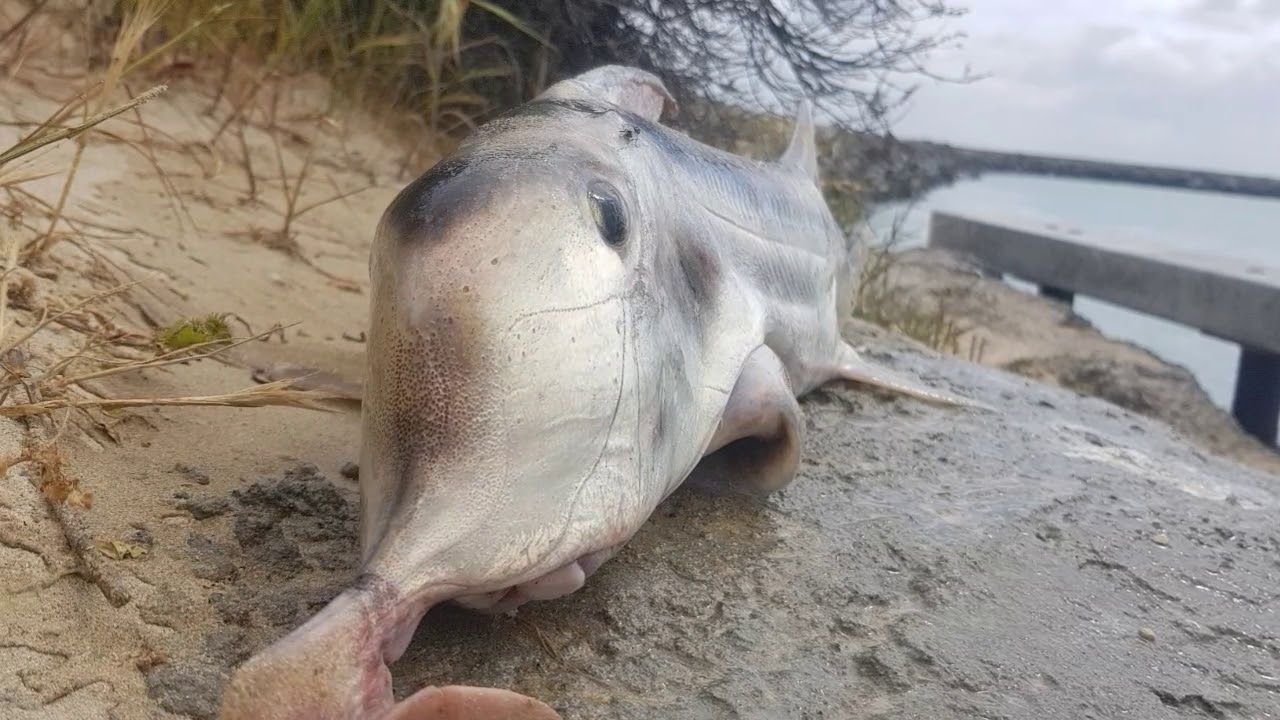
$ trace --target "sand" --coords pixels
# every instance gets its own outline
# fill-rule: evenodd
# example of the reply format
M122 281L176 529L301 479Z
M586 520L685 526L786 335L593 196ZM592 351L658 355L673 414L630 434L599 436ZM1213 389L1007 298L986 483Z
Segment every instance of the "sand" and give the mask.
M404 167L414 142L394 143L370 121L330 112L329 87L321 77L284 78L267 84L244 118L208 144L230 113L234 97L215 102L219 69L161 73L128 81L133 94L162 81L170 87L159 99L107 123L88 138L56 232L68 235L23 276L30 285L25 309L10 306L7 342L33 325L46 303L65 303L135 280L141 284L96 307L102 318L89 321L123 330L139 347L116 343L117 353L144 356L156 328L186 317L228 312L237 337L265 331L278 323L288 329L241 352L236 362L209 360L130 373L89 383L105 397L208 396L253 386L247 363L258 357L309 360L337 369L359 366L368 296L363 291L370 235L384 206L421 165ZM284 408L164 408L95 415L97 424L73 417L58 442L68 471L94 499L85 516L95 539L121 541L147 549L143 558L107 561L133 599L118 610L74 570L75 561L37 491L13 468L0 488L0 702L5 718L161 718L140 668L199 649L218 612L207 600L217 572L199 568L201 548L190 511L178 507L186 497L227 493L302 456L341 481L337 470L357 454L358 416ZM7 146L71 98L84 74L74 38L51 19L40 18L35 36L49 40L0 75L0 148ZM50 214L28 197L0 194L5 234L24 242L45 232ZM57 205L76 146L68 142L47 148L37 162L56 174L19 186L50 206ZM288 242L279 237L286 204L276 164L278 147L292 185L309 153L312 161L298 206L347 195L295 218ZM55 325L30 343L31 366L36 369L85 342L83 335ZM23 425L5 418L0 421L0 455L17 456ZM0 27L7 27L23 9L22 3L2 2ZM278 117L268 120L273 97L278 97Z

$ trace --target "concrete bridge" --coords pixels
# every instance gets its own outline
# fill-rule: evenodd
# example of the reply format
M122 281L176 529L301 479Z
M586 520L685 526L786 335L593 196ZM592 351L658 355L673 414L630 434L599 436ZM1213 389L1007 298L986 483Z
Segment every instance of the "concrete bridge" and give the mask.
M1266 267L1211 255L1180 252L1130 238L1069 235L1016 223L933 211L929 231L928 245L949 250L972 259L992 274L1009 275L1039 285L1041 294L1071 305L1076 294L1083 294L1199 329L1205 333L1239 345L1241 352L1231 412L1244 430L1269 445L1276 446L1280 414L1280 267Z

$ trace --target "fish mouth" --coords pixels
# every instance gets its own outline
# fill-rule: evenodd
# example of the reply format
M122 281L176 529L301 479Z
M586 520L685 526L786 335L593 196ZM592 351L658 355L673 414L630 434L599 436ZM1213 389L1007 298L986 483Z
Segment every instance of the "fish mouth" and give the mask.
M625 545L626 539L608 544L600 549L584 554L576 559L537 578L491 592L458 596L451 599L453 603L472 611L488 615L505 613L532 601L553 600L570 594L582 588L588 578L606 561Z
M300 626L247 660L235 671L224 691L219 718L225 720L372 720L383 717L395 707L389 664L403 654L420 620L440 598L406 601L389 581L365 574Z
M395 597L383 588L355 588L345 590L306 622L249 659L236 670L224 690L219 719L226 720L301 720L308 717L317 720L371 720L382 716L394 705L391 678L384 648Z

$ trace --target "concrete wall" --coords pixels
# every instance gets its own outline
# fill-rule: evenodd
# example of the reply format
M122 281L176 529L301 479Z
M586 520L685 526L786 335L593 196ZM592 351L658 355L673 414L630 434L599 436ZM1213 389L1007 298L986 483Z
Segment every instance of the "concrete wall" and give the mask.
M928 244L965 255L992 271L1009 274L1024 280L1083 294L1200 329L1213 336L1280 355L1280 268L1260 267L1207 255L1181 253L1125 238L1072 235L1017 223L968 217L950 213L933 212Z

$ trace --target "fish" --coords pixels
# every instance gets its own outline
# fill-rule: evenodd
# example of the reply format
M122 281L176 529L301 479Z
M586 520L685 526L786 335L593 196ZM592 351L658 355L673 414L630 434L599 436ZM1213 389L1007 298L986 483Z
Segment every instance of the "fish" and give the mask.
M403 655L427 609L446 601L480 613L502 613L574 593L639 531L660 503L697 471L748 492L768 494L786 487L797 475L805 433L799 398L830 382L852 381L958 409L984 405L866 360L841 336L840 319L851 312L857 255L853 237L840 229L822 194L811 102L801 99L790 143L776 160L753 160L703 143L661 121L680 108L659 76L634 66L603 65L565 79L480 126L391 200L375 227L369 260L370 299L364 377L358 384L290 365L276 375L341 389L361 410L358 578L317 614L237 668L223 695L224 720L468 717L557 718L550 706L512 691L458 686L425 688L396 703L388 667Z

